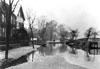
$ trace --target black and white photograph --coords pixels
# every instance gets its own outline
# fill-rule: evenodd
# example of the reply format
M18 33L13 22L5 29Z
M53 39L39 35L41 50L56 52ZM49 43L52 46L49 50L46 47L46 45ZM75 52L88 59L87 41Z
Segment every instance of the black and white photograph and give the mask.
M0 0L0 69L100 69L100 44L99 46L100 40L100 0Z

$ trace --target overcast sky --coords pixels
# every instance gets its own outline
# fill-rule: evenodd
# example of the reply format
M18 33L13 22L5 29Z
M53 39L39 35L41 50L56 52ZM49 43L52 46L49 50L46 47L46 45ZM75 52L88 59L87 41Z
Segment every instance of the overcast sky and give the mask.
M39 15L44 15L48 17L49 19L53 19L57 21L58 23L65 24L67 28L72 27L70 28L74 29L78 28L80 33L80 36L84 37L83 36L83 35L86 29L92 26L98 30L100 30L100 26L99 28L100 24L100 1L98 0L23 0L19 3L21 3L24 11L24 15L28 9L29 8L30 10L31 8L33 12L37 14L35 15L41 16Z

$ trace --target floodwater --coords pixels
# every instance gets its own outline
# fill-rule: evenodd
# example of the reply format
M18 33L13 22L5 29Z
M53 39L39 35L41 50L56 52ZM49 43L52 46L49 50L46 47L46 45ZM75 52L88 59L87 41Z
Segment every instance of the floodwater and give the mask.
M66 45L64 46L63 47L60 43L59 45L57 45L53 47L49 46L45 48L42 48L37 51L36 51L34 55L33 54L32 54L28 56L28 57L27 61L30 62L38 62L43 61L45 57L49 56L58 55L62 56L66 61L67 62L72 64L77 65L90 69L100 69L100 58L99 60L100 56L100 55L95 55L95 57L92 53L89 58L87 57L86 56L86 52L80 49L77 49L77 54L75 54L69 53L72 51L70 47ZM42 51L38 51L41 50L42 49ZM33 57L32 59L32 55L33 55Z
M58 53L62 53L66 51L67 51L67 45L63 46L61 44L57 44L54 46L49 45L46 47L39 47L37 51L35 53L31 53L27 58L27 61L30 62L40 61L43 60L44 57L49 56L57 55Z

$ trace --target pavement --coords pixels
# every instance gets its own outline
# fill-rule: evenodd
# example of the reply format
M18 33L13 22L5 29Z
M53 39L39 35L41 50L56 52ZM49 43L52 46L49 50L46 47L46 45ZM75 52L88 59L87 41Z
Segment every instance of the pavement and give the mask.
M22 56L28 53L34 51L32 50L37 50L32 48L34 47L30 46L25 46L27 47L22 47L10 50L9 49L8 58L10 58L17 59ZM1 51L3 52L0 52L0 60L5 58L5 51ZM35 48L40 47L37 45L35 45Z

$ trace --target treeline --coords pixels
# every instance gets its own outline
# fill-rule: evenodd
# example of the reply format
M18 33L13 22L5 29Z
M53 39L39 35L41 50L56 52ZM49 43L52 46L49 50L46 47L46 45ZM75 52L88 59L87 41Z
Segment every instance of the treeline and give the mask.
M80 31L79 33L79 29L71 29L67 30L66 28L67 28L64 24L60 24L55 20L50 20L46 18L48 17L43 16L36 18L36 16L34 20L30 19L32 18L27 18L29 23L29 28L27 29L28 35L29 33L30 38L37 38L40 42L44 42L48 40L52 41L53 40L59 40L59 39L63 41L64 40L66 39L75 40L78 38ZM90 38L97 38L95 37L99 34L98 33L95 28L91 27L89 29L88 28L84 34L84 37L88 39L87 40Z

